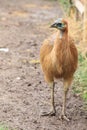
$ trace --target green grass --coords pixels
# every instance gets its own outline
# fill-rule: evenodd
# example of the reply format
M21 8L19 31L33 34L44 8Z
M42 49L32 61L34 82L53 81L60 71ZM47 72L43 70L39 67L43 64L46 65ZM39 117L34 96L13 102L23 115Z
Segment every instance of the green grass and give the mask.
M63 7L66 12L68 12L69 8L70 5L68 0L58 0Z
M51 1L58 1L61 5L65 11L69 11L68 10L70 3L69 5L69 0L48 0Z
M9 130L6 126L2 125L0 125L0 130Z
M11 129L4 124L2 123L0 123L0 130L12 130L12 129ZM14 128L13 130L16 130Z
M87 102L87 59L84 59L84 58L81 54L80 52L79 57L79 66L77 71L75 75L75 80L73 86L74 93L78 93L84 100L85 101Z

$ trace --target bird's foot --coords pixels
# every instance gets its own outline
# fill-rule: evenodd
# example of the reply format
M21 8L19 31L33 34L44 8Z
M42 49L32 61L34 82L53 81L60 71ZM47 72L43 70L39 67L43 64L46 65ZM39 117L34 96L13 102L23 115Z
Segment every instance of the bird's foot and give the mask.
M69 118L68 119L66 115L61 115L60 119L65 120L69 122L70 121Z
M43 116L55 116L56 115L56 111L54 110L50 111L52 112L46 113L48 112L44 112L40 115Z

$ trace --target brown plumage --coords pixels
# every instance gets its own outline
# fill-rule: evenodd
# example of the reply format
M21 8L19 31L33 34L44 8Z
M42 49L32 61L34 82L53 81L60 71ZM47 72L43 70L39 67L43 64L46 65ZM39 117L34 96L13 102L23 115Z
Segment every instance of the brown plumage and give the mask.
M51 86L51 91L52 107L52 111L49 113L48 114L46 113L43 115L54 115L56 111L55 112L54 97L54 79L56 79L63 78L64 86L64 96L63 100L62 115L61 117L67 120L69 119L65 116L65 109L66 97L69 87L71 84L73 79L73 75L76 70L78 61L78 55L77 50L75 46L74 42L68 35L68 24L65 20L61 19L59 19L50 27L52 27L56 28L60 30L60 34L57 33L53 35L44 41L42 46L40 50L40 61L45 78L46 82Z

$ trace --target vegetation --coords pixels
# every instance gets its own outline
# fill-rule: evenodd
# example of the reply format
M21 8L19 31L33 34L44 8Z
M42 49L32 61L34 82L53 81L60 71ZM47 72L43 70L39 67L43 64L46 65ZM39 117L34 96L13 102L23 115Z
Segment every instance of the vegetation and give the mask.
M4 125L0 125L0 130L10 130Z
M12 129L6 126L5 124L1 123L0 124L0 130L14 130L16 129Z
M79 94L86 102L87 100L87 59L84 58L81 54L80 52L79 54L79 66L77 71L75 75L75 81L73 87L74 92Z
M64 8L65 11L68 11L69 7L69 0L59 0L60 4L62 4Z

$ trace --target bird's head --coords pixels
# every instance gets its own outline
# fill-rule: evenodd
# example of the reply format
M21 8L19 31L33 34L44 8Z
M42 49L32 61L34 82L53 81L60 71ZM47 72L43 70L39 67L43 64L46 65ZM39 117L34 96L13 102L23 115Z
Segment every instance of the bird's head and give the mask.
M54 28L56 28L62 31L64 31L68 28L68 24L67 21L61 18L59 18L49 27Z

